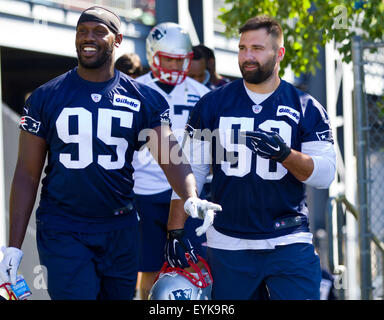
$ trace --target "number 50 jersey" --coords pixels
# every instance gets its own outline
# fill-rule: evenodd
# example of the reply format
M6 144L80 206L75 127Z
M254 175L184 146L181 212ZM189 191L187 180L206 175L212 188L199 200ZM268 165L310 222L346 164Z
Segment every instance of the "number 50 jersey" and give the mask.
M126 207L133 197L133 182L132 178L133 168L131 164L133 152L139 149L145 141L140 141L139 134L143 129L159 126L167 113L168 105L164 98L154 90L133 80L124 74L116 70L113 78L105 83L89 82L79 77L76 68L37 88L28 99L26 103L20 125L21 129L45 139L48 146L48 160L42 185L40 204L37 217L48 222L54 219L66 221L61 224L69 223L69 219L96 222L110 221L110 218L121 213L115 209Z
M308 211L305 201L305 185L294 177L283 165L273 160L263 158L252 152L245 138L240 135L239 131L252 131L258 128L268 131L276 131L292 149L305 152L303 146L315 149L325 144L333 144L332 136L328 118L324 108L311 96L298 90L290 84L282 80L279 86L269 97L259 104L255 104L246 91L242 78L206 94L196 105L192 112L186 128L190 136L199 139L211 139L211 144L213 179L211 187L212 201L221 205L224 210L216 215L213 227L222 234L232 237L255 240L276 238L293 233L309 232L307 215Z

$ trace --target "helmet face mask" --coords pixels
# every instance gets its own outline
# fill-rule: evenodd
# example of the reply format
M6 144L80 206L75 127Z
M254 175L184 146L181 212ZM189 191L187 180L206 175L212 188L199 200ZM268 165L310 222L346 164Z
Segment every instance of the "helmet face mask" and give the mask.
M192 261L187 252L186 254L187 260L195 272L191 273L181 268L170 267L167 262L165 262L154 283L149 294L149 300L211 300L211 291L213 282L209 267L205 260L198 255L198 259L204 264L204 269L202 270L195 264Z
M148 63L154 76L164 83L175 85L182 83L185 79L190 68L191 62L193 55L191 40L187 31L177 24L168 22L159 24L152 29L146 39L146 50ZM172 59L177 61L176 65L181 67L174 68L170 68L164 65L163 59Z
M4 283L0 285L0 300L18 300L16 296L12 290L10 286L10 283Z

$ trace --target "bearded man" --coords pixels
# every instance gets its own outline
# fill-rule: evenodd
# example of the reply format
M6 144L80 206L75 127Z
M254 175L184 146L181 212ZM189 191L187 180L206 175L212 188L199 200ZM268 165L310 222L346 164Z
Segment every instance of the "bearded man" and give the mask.
M210 158L205 162L190 162L200 191L212 164L211 200L222 206L222 212L217 214L212 226L207 229L207 256L213 279L212 299L225 300L239 299L246 300L266 298L273 299L319 299L321 275L319 259L313 247L305 198L305 186L328 188L335 176L335 155L329 120L325 110L312 96L299 90L279 77L279 66L284 56L283 30L277 21L267 16L257 16L247 21L239 30L240 34L238 60L243 79L238 79L203 96L192 110L187 126L186 146L201 143L203 151L210 142ZM187 216L183 213L183 202L173 195L168 230L181 229ZM168 250L167 255L174 265L178 265L177 251ZM212 140L207 137L207 131L212 131Z

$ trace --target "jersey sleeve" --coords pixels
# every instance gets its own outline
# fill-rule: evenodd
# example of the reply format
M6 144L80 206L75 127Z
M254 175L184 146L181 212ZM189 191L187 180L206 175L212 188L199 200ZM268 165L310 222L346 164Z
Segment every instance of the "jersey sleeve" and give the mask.
M211 135L209 130L208 138L204 131L209 128L209 122L208 115L204 115L204 104L208 103L203 96L196 104L192 110L188 121L185 128L185 136L182 145L183 151L187 158L190 164L196 180L196 184L199 196L203 188L205 182L210 170L211 160ZM173 190L172 199L178 199L178 196Z
M328 188L334 179L336 166L336 157L334 149L334 143L329 119L325 110L321 105L321 104L311 97L309 95L303 104L304 116L301 124L302 130L302 140L301 151L311 156L314 163L314 169L311 175L304 183L313 187L323 189Z
M169 115L169 106L166 100L159 93L152 89L150 98L152 99L148 99L148 107L147 128L154 128L163 124L167 125L171 125L171 121Z
M20 121L20 126L19 124L20 129L40 137L46 138L46 127L44 122L42 109L43 109L44 102L39 91L34 91L28 98L25 103Z
M138 140L135 147L135 150L139 150L146 142L149 135L148 130L153 129L161 125L167 125L171 126L171 121L169 115L169 106L166 100L159 93L147 86L145 88L141 87L142 91L141 93L143 97L143 109L141 113L141 117Z
M201 132L205 129L211 129L209 123L210 118L209 114L205 114L205 105L209 104L207 97L210 93L206 94L199 100L191 111L188 121L185 127L186 132L191 138L200 139L201 137Z
M309 96L305 96L302 100L303 114L303 118L301 122L302 138L302 142L320 141L329 142L333 144L333 137L331 128L329 118L326 111L320 103L313 98Z

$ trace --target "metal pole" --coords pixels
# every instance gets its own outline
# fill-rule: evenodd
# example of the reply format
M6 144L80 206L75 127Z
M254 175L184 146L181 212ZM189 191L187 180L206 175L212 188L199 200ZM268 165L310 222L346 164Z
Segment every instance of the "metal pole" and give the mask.
M331 273L334 273L335 268L334 249L333 241L334 237L333 229L333 201L335 201L335 197L330 197L327 202L327 208L328 206L326 217L326 227L328 242L328 259L329 269Z
M359 215L359 236L360 258L360 270L361 292L361 299L368 300L372 299L371 261L370 248L370 234L367 196L367 167L366 163L367 157L367 132L366 119L364 109L365 105L364 101L363 84L363 52L362 41L360 37L354 37L352 44L353 74L354 72L354 117L356 134L355 137L355 143L357 166L357 199Z
M340 271L342 276L344 275L342 271L341 270L345 271L344 264L345 264L344 257L344 238L345 238L343 230L345 225L345 215L343 211L343 207L341 202L339 200L336 205L336 213L337 229L338 257L338 261L339 269L342 268ZM342 285L339 291L339 299L341 300L345 300L345 291L343 286Z
M2 93L1 89L2 85L1 66L1 47L0 49L0 246L6 246L7 222L7 218L6 216L7 212L5 202L5 194L4 171L4 162L3 141L3 124L2 120L3 110Z

